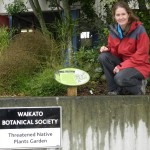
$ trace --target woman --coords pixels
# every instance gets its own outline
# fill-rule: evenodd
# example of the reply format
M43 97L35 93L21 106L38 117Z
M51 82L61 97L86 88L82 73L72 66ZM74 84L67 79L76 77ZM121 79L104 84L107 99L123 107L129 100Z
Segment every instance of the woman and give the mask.
M99 59L104 71L108 86L108 94L111 95L132 94L133 95L142 95L146 93L145 88L147 83L146 78L148 78L150 74L149 51L149 38L142 24L129 7L127 3L126 3L122 1L121 2L117 2L113 7L112 12L113 18L116 22L116 25L112 26L110 26L110 32L108 38L108 46L102 46L100 49L101 55L100 53Z

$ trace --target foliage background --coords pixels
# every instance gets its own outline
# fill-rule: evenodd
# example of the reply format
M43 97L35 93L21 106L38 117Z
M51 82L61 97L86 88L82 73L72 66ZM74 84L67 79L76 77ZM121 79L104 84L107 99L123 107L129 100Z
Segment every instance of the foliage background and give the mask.
M114 22L111 17L111 7L116 0L110 0L104 3L103 8L106 14L96 14L92 7L95 1L82 0L81 3L83 7L79 18L73 21L72 18L65 18L60 16L61 19L53 23L51 27L54 29L55 27L54 33L47 30L43 34L41 29L40 31L37 30L32 33L28 33L15 35L15 37L11 37L11 33L8 28L4 27L0 28L1 33L0 38L0 95L5 96L45 96L57 96L66 95L67 91L67 87L56 82L54 78L55 71L62 68L66 67L64 61L66 61L66 50L68 47L68 37L72 38L75 33L78 37L82 31L89 31L98 35L98 39L94 45L89 47L79 46L78 51L72 53L72 62L71 66L84 70L89 73L91 78L89 82L85 85L78 87L79 93L85 92L83 94L91 94L90 90L91 91L98 95L107 93L106 82L103 73L102 68L97 60L99 53L99 48L103 45L107 44L108 25ZM145 5L141 7L141 1L139 1L140 10L133 10L139 17L143 23L147 31L148 35L150 35L150 22L149 18L150 12L148 9L143 9ZM18 6L9 4L8 11L11 10L11 14L15 13L16 14L20 13L26 9L22 3ZM69 11L70 13L71 4L77 1L68 1ZM98 2L102 3L105 1L101 0ZM150 92L149 87L148 88L148 92Z

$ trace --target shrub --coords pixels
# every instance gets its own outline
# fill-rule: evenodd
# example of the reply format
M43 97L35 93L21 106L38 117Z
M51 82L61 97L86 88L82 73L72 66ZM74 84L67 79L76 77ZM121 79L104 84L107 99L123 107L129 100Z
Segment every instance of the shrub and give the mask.
M7 49L2 53L0 61L0 83L1 89L0 87L1 92L5 90L6 92L10 93L14 93L14 91L19 91L24 90L23 86L24 87L26 83L33 75L43 71L47 66L51 69L53 69L59 65L61 60L60 58L59 51L58 47L54 40L49 38L44 37L40 32L36 31L33 33L22 33L16 36L11 42L8 49Z
M45 69L42 73L37 74L37 76L36 76L29 82L27 86L28 86L28 90L26 94L28 95L37 96L61 96L65 95L67 91L67 87L66 86L59 83L54 79L54 71L53 71L49 69Z
M56 68L55 67L55 66L61 63L61 59L60 55L61 51L60 53L58 42L57 44L54 39L47 37L49 36L45 37L41 32L37 31L32 32L34 33L23 33L16 35L16 36L12 42L12 43L9 49L11 51L15 50L20 51L25 51L29 52L32 57L34 57L40 61L42 65L47 65L48 62L50 62L50 67Z
M90 77L90 80L93 81L98 80L96 79L100 77L100 73L96 72L96 70L99 66L101 64L99 64L97 59L98 59L99 50L95 49L86 49L83 47L81 48L80 48L78 52L75 53L76 65L76 67L85 71L89 73Z
M1 32L0 37L0 53L2 53L4 49L6 49L9 43L9 35L10 37L8 30L8 28L4 26L2 27L0 27L0 34Z

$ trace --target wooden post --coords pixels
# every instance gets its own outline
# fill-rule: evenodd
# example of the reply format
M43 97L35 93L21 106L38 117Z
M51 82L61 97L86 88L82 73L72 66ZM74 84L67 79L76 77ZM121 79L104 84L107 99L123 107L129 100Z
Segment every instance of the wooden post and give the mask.
M67 90L67 95L70 96L77 96L77 86L69 86Z

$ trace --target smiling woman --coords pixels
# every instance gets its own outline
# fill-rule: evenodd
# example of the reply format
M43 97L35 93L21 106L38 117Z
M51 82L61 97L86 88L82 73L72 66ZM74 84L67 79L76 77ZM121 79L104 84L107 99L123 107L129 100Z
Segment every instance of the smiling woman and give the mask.
M115 19L116 21L120 26L123 31L125 29L127 24L128 24L129 15L124 8L118 8L116 11L115 15Z
M144 27L140 21L139 21L138 17L134 15L132 11L126 2L120 1L115 4L112 9L112 14L113 18L116 23L115 25L111 25L110 28L110 32L108 38L108 45L106 46L102 46L100 49L101 55L100 53L99 60L100 62L103 67L108 87L108 94L111 95L142 95L146 93L147 78L148 78L150 74L149 51L149 38Z

